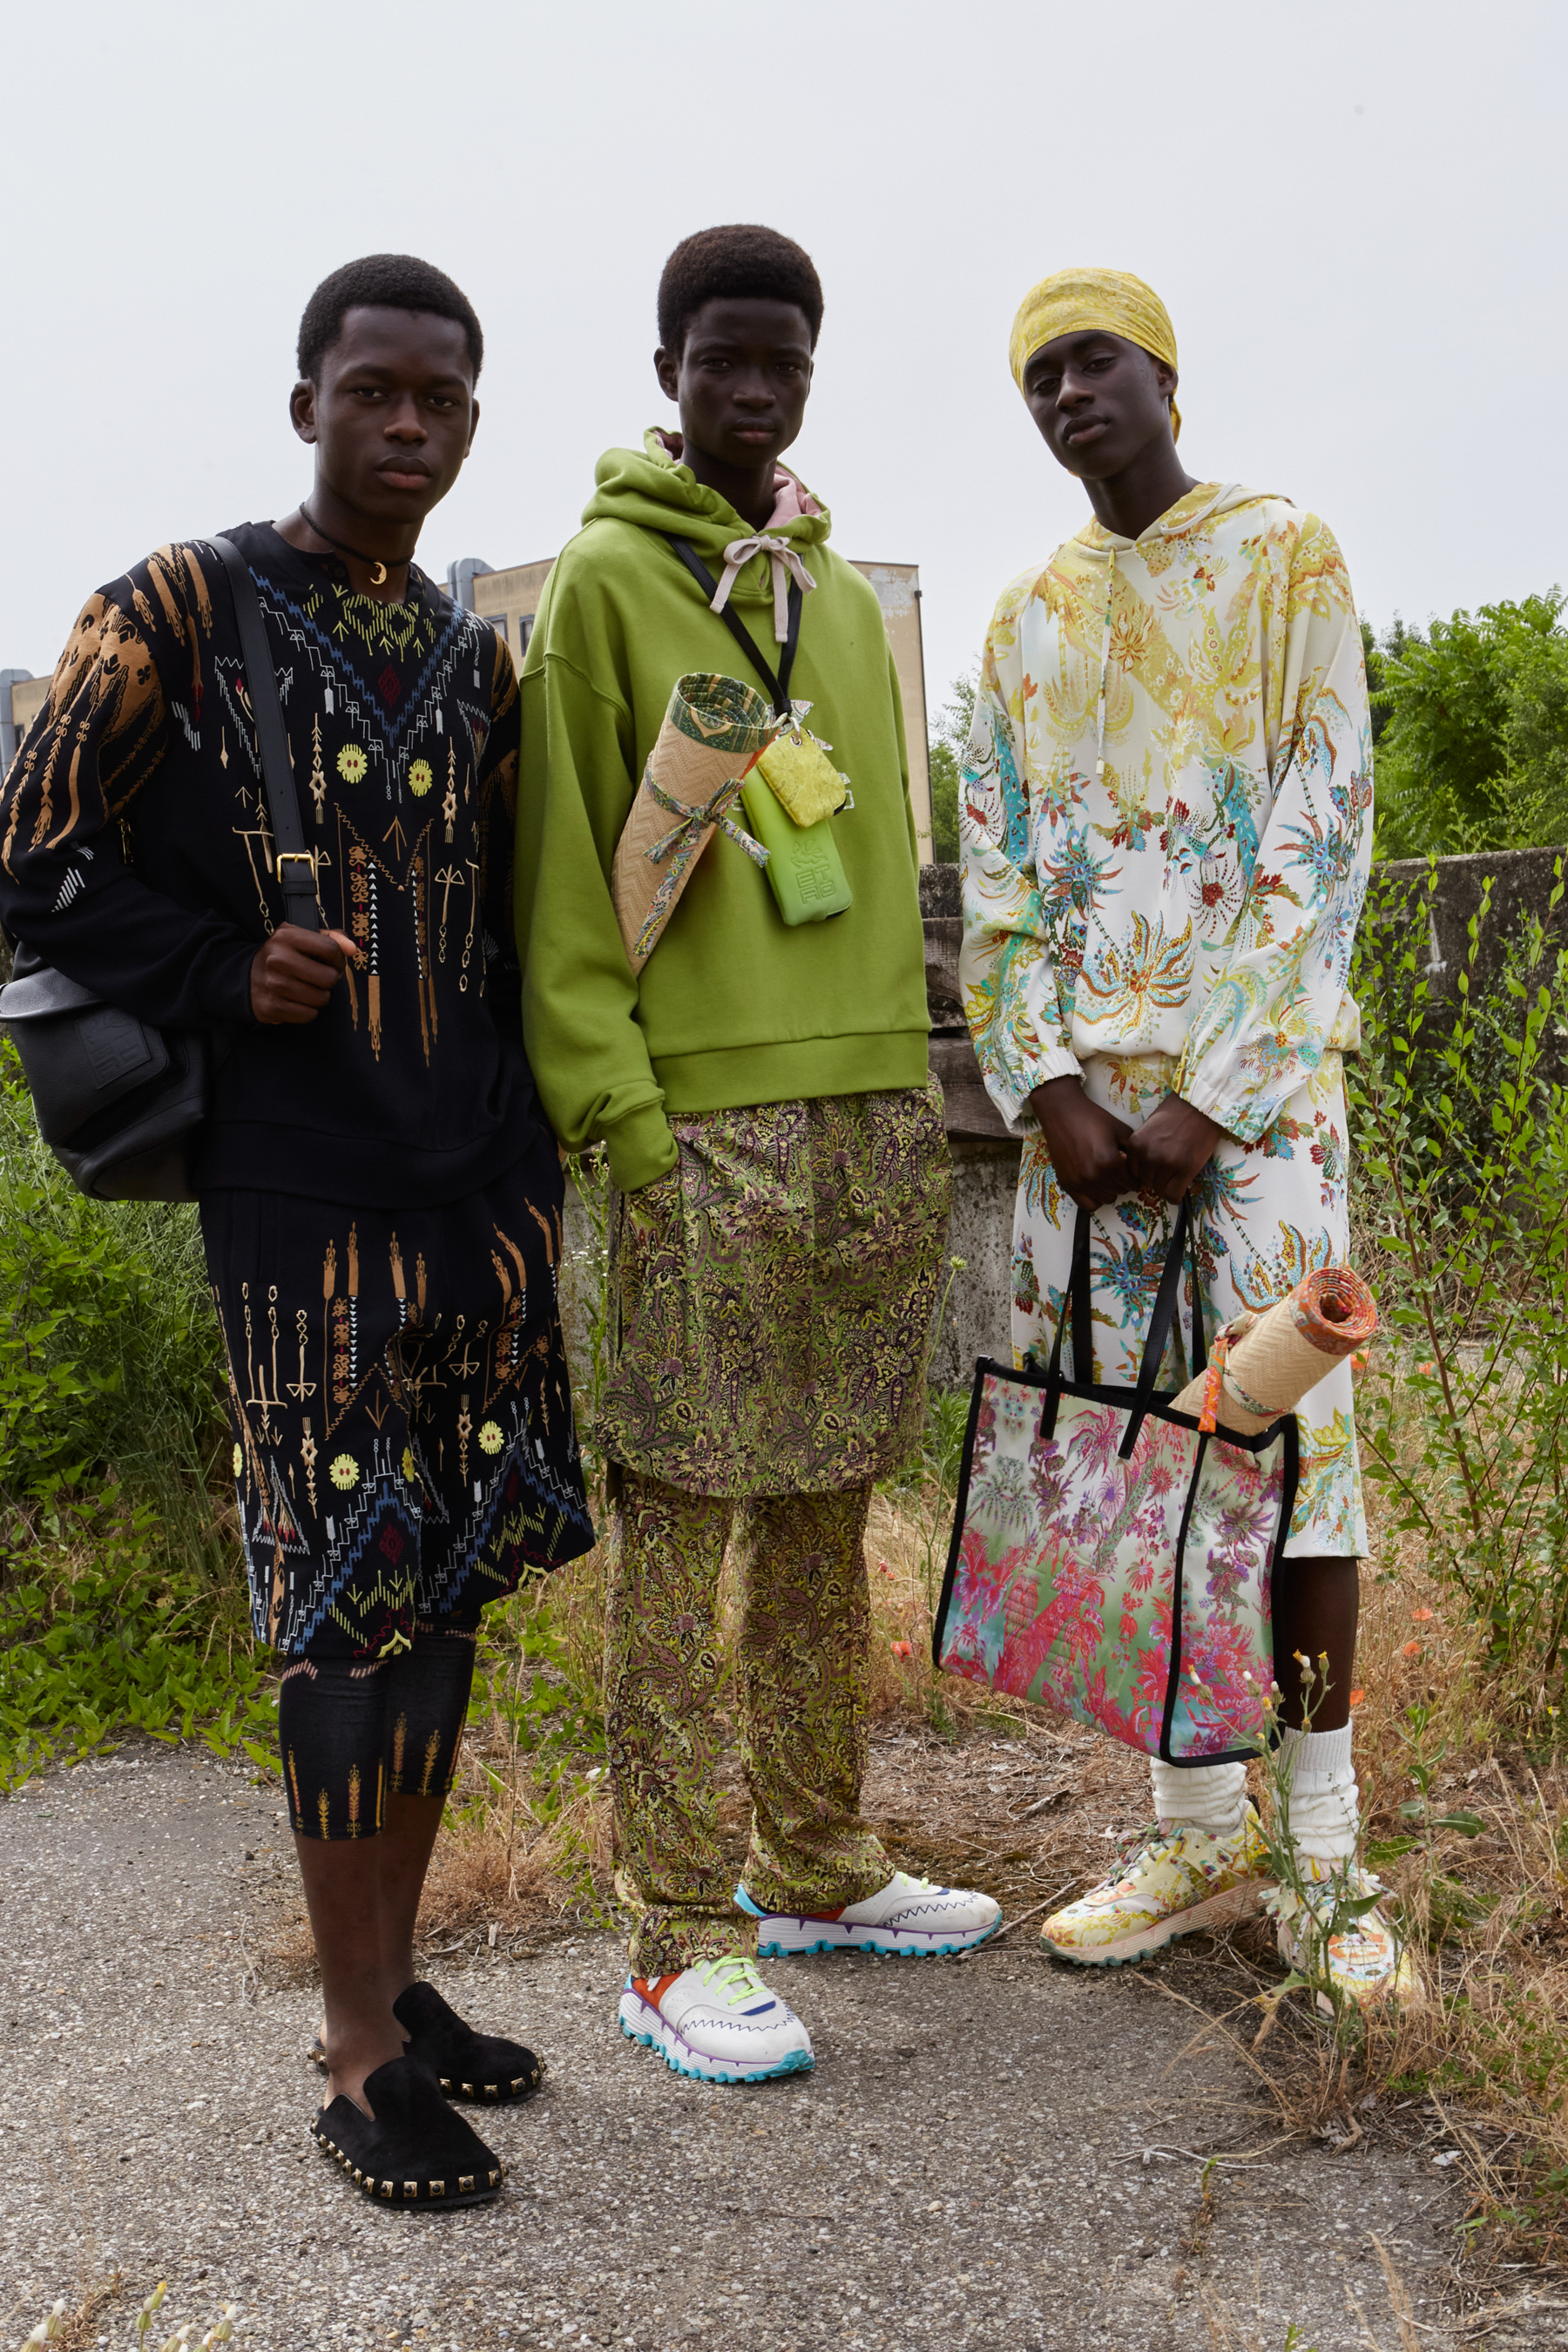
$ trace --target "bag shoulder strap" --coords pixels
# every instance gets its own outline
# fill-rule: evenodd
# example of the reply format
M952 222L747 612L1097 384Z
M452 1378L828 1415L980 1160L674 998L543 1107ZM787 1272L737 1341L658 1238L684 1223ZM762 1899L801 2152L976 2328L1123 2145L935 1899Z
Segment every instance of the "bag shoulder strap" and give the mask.
M788 718L791 709L788 688L797 649L804 595L798 582L791 579L788 593L786 640L776 674L727 601L718 614L769 688L776 716ZM718 584L688 540L674 534L663 534L710 603L718 592Z
M231 541L216 535L209 542L220 558L230 582L246 677L257 734L264 789L275 845L275 860L288 921L311 932L321 929L315 857L306 845L275 669L255 583L244 556Z

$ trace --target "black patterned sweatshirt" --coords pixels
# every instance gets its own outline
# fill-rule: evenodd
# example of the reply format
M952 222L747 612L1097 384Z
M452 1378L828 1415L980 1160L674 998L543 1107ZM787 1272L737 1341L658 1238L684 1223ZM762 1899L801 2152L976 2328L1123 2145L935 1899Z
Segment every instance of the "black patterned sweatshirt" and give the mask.
M521 1033L511 882L521 709L510 651L489 625L455 605L413 566L405 602L391 605L353 593L341 561L303 556L265 524L230 530L257 583L283 707L306 840L319 854L319 893L328 925L352 934L363 952L310 1026L257 1024L248 981L256 949L283 918L231 593L217 557L198 541L163 548L89 599L0 793L0 921L68 975L153 1024L183 1029L236 1025L197 1169L197 1190L258 1189L380 1207L442 1203L481 1188L521 1156L537 1116Z

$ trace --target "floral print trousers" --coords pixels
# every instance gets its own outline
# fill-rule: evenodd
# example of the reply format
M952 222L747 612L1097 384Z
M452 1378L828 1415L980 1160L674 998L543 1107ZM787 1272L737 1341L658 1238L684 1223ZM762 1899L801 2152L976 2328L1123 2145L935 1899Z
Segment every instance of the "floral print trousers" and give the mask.
M864 1543L870 1487L733 1499L686 1491L630 1470L624 1474L607 1608L605 1696L618 1892L637 1915L629 1949L633 1973L648 1980L726 1954L756 1951L756 1922L738 1909L718 1837L715 1769L722 1743L728 1660L719 1623L719 1579L728 1540L737 1543L741 1616L735 1649L743 1766L754 1811L742 1885L763 1909L823 1913L866 1898L887 1882L893 1866L857 1811L866 1760L869 1608Z

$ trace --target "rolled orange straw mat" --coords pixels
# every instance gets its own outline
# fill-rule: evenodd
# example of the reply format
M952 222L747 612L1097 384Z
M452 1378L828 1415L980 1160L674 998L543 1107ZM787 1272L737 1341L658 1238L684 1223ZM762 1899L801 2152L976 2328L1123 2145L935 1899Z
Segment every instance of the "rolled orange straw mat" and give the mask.
M1234 1318L1215 1352L1220 1360L1187 1385L1174 1400L1176 1409L1237 1433L1257 1435L1289 1411L1326 1376L1331 1365L1364 1346L1378 1328L1375 1304L1367 1285L1349 1268L1327 1268L1310 1275L1289 1296L1260 1313Z
M1350 1355L1367 1343L1376 1331L1378 1319L1373 1297L1366 1283L1350 1268L1331 1267L1312 1273L1292 1292L1285 1303L1292 1308L1297 1328L1323 1353L1337 1358Z

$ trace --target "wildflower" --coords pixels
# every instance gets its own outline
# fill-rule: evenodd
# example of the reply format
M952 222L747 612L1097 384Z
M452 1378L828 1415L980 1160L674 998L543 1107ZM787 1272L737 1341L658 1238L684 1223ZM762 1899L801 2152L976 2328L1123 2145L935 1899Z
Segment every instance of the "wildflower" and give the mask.
M1422 1654L1422 1646L1419 1641L1412 1640L1404 1645L1402 1654L1408 1658L1418 1658Z
M907 1640L896 1640L891 1643L892 1654L901 1658L909 1658L911 1654L911 1643Z
M1349 1700L1350 1706L1353 1709L1363 1702L1365 1695L1364 1689L1356 1688L1352 1690Z
M1418 1374L1425 1375L1433 1375L1436 1370L1435 1361L1431 1360L1426 1360L1416 1364L1415 1369Z
M954 1272L966 1270L966 1259L954 1255L949 1258L948 1262L951 1269Z
M138 2347L144 2347L152 2319L163 2303L167 2294L167 2281L160 2281L154 2291L144 2299L138 2311L136 2322L136 2342Z
M1426 1607L1420 1607L1412 1612L1411 1622L1416 1623L1429 1622L1433 1616L1432 1609Z

